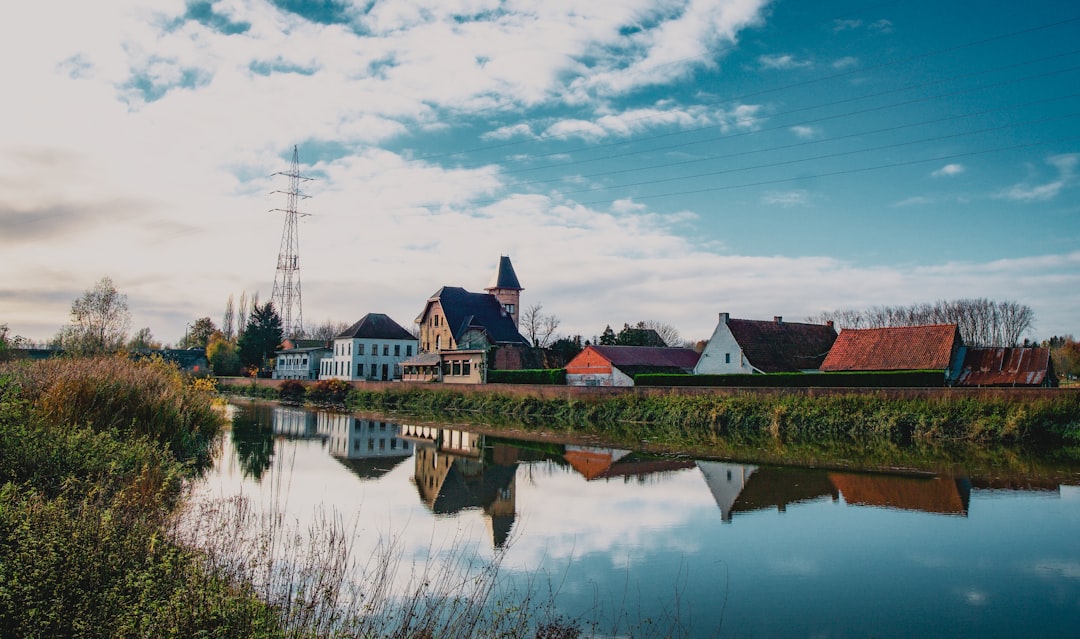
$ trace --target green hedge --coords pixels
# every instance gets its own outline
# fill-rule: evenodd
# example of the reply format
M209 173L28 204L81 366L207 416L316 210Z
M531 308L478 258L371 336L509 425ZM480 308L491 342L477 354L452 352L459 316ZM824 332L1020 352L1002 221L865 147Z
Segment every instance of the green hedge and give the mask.
M822 387L885 388L944 387L944 375L942 371L924 371L861 372L842 372L813 374L797 373L702 375L654 374L635 375L634 380L636 386L696 386L719 387L780 387L791 388Z
M550 385L566 385L566 370L561 369L538 369L516 370L489 370L487 376L487 383L527 384Z

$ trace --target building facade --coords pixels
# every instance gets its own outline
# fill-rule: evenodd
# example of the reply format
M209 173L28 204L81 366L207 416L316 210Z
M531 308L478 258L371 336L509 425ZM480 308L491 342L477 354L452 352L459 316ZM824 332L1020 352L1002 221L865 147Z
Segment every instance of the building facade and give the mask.
M388 381L401 379L401 363L416 354L419 348L419 342L414 336L387 315L379 313L369 313L333 339L331 355L322 360L318 379L339 379L347 381L360 381L367 380Z

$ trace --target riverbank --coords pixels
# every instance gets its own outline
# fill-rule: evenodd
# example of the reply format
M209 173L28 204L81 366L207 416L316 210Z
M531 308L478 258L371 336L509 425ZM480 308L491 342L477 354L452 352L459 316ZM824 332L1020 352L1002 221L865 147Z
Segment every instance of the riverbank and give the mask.
M748 444L777 441L789 444L808 444L822 441L895 444L967 442L985 444L1080 445L1080 391L1056 389L670 389L651 388L631 389L501 385L465 386L402 383L339 383L336 396L318 395L322 400L349 410L459 417L496 424L509 420L526 424L539 423L552 430L585 430L608 434L614 438L691 445ZM279 380L224 380L220 387L226 392L266 399L282 399ZM287 400L302 402L319 383L289 383Z

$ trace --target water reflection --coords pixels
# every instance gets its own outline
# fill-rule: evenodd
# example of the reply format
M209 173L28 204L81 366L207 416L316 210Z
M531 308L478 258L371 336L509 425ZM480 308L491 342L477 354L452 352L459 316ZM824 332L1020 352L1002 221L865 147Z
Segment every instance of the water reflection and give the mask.
M1061 636L1080 623L1080 494L1076 470L1065 469L1066 481L987 470L970 472L956 463L939 472L870 472L659 456L626 449L519 440L448 427L402 423L252 403L238 412L226 458L207 477L203 493L215 497L239 494L263 498L268 509L287 509L299 521L317 507L327 507L361 522L356 554L367 556L378 539L398 539L407 557L432 556L431 546L447 539L487 553L505 552L505 572L528 582L539 571L558 577L560 611L575 617L598 609L597 598L631 597L642 606L670 606L673 595L693 610L695 628L687 636L711 636L722 620L723 636L999 636Z

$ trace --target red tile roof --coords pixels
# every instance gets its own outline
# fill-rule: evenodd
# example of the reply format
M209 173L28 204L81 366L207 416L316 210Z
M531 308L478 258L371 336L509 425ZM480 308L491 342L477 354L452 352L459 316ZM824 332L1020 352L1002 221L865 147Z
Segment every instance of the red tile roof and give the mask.
M966 354L959 379L957 383L962 386L1042 386L1053 381L1052 366L1049 349L1043 348L969 348Z
M827 371L948 370L955 349L962 343L956 324L861 329L845 329L841 331L819 370Z

